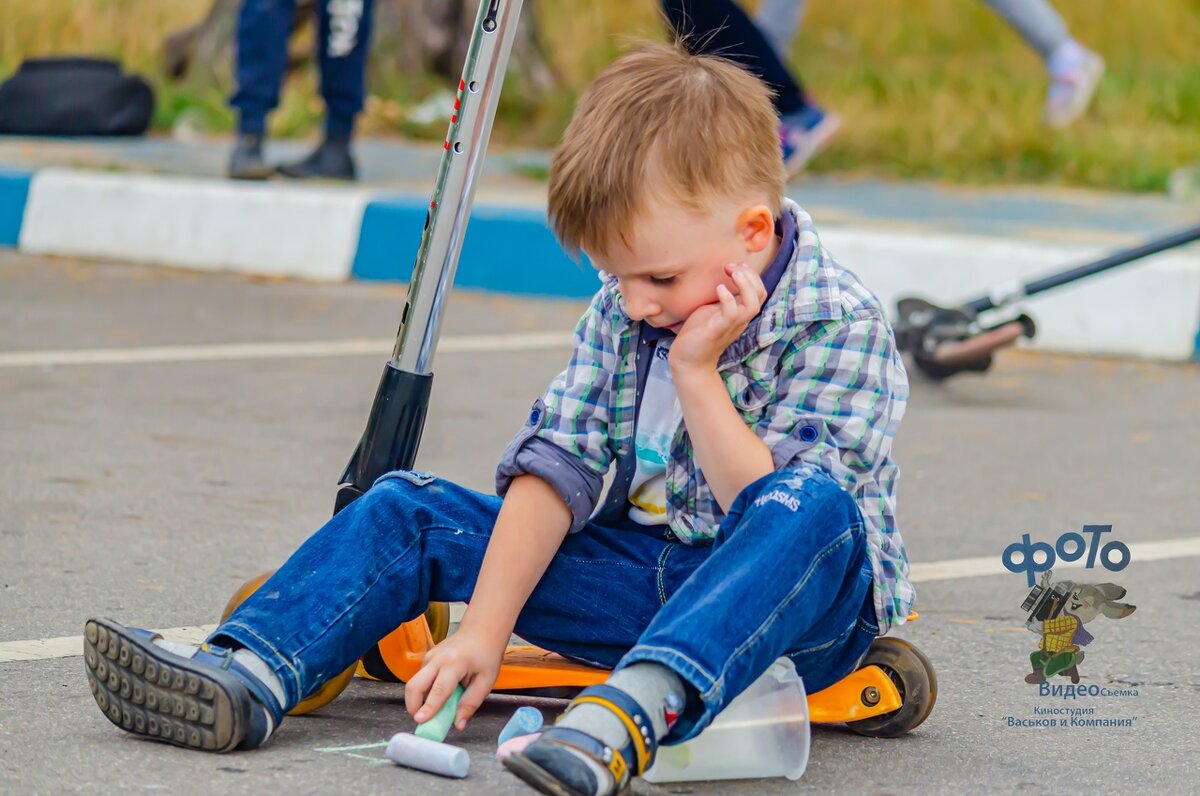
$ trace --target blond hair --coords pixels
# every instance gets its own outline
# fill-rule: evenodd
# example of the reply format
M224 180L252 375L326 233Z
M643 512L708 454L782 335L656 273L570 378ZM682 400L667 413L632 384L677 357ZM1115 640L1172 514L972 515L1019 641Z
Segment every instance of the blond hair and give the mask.
M644 43L608 66L579 100L570 123L554 153L550 170L548 213L556 235L564 247L575 254L579 249L603 255L616 240L625 243L636 213L652 197L673 200L689 210L703 211L712 199L760 194L776 209L783 196L786 178L779 145L778 121L769 89L756 77L725 58L690 54L679 44Z

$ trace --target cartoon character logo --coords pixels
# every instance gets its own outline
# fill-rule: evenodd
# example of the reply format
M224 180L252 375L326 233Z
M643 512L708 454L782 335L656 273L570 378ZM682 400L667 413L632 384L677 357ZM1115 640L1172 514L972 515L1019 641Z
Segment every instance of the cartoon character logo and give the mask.
M1052 582L1052 570L1047 570L1022 604L1022 610L1030 612L1025 627L1041 636L1037 650L1030 654L1032 672L1025 677L1025 683L1038 684L1058 674L1068 677L1076 684L1080 681L1077 665L1084 660L1083 648L1095 639L1083 626L1102 614L1111 619L1120 619L1132 614L1137 606L1115 601L1126 595L1126 589L1113 583L1081 584L1070 581Z

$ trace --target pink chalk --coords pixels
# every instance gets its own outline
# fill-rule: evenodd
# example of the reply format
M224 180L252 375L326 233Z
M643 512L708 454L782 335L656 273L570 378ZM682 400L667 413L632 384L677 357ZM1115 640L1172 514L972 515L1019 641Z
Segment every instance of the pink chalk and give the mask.
M522 751L531 743L541 736L541 732L510 738L496 750L496 759L499 761L514 753Z

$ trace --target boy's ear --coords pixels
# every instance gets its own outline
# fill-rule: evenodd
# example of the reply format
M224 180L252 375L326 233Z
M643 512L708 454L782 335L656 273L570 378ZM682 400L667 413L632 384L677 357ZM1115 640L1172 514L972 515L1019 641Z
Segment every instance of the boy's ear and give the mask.
M756 253L767 248L775 234L775 220L770 208L761 204L746 208L739 215L737 222L737 229L745 244L748 252Z

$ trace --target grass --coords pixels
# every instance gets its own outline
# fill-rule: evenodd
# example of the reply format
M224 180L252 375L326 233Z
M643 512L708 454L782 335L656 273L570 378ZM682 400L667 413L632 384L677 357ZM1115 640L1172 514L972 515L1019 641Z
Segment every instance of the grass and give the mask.
M846 125L834 145L813 164L814 171L985 184L1038 183L1138 191L1163 191L1172 169L1200 161L1200 64L1194 54L1200 35L1200 0L1162 0L1098 4L1091 0L1056 0L1074 35L1104 56L1109 68L1090 113L1065 131L1048 132L1038 122L1047 80L1039 58L980 0L813 0L790 61L818 101L842 114ZM9 73L24 56L92 51L121 58L128 68L147 74L160 93L155 127L168 131L182 117L213 131L228 130L234 120L225 103L229 86L171 86L158 77L158 47L164 33L197 20L210 0L39 0L0 0L0 72ZM610 0L604 3L528 1L537 3L552 62L565 80L562 90L537 98L509 80L497 118L495 140L509 145L544 146L553 143L568 118L579 90L633 38L662 36L656 4L650 0ZM405 120L406 110L443 85L440 79L400 74L387 50L395 44L384 37L374 53L370 97L361 125L365 133L441 138L445 123L417 126ZM313 130L322 116L311 69L291 80L271 122L274 135L303 135Z

